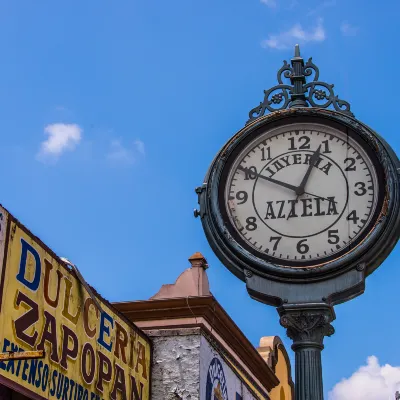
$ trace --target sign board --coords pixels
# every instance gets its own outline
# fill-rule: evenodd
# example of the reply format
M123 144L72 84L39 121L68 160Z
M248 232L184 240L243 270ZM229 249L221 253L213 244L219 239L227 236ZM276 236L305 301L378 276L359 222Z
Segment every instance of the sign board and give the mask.
M204 337L201 337L202 342L200 348L201 348L200 361L200 399L203 400L259 400L270 399L267 395L262 394L260 390L250 383L248 379L231 363L224 360L220 355L209 343Z
M136 327L122 316L107 302L96 294L94 300L77 277L56 255L4 210L0 209L0 260L2 267L0 286L0 352L14 352L44 350L44 359L0 361L0 382L34 399L59 399L90 400L95 399L148 400L150 388L150 370L151 348L149 339ZM96 303L101 306L101 311L97 308Z

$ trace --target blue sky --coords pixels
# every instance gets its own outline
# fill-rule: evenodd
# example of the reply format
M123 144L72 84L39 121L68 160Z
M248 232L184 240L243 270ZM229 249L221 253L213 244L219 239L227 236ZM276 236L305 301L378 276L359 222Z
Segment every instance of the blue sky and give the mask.
M191 216L197 201L194 188L200 184L215 153L246 122L248 111L262 100L263 90L275 85L276 73L284 59L291 59L295 42L300 42L303 57L311 56L320 69L321 79L335 84L336 94L351 103L355 115L380 133L398 153L400 149L396 108L398 101L395 72L398 64L398 19L400 4L394 0L384 2L346 1L246 0L160 1L128 0L8 1L0 0L0 113L1 129L0 163L2 182L1 203L60 255L73 260L90 284L111 301L147 299L164 283L172 283L188 265L187 258L196 251L203 252L210 265L208 273L213 293L255 346L264 335L279 335L290 346L275 310L249 299L243 283L230 274L214 256L205 239L200 222ZM382 365L400 366L400 350L397 345L400 320L397 316L400 248L397 248L375 274L368 279L366 293L352 302L336 307L335 335L327 339L323 356L325 393L343 378L348 378L374 355L380 361L369 369L383 386L375 399L394 387L382 381ZM356 399L358 395L347 397L350 389L344 394L334 394L333 399Z

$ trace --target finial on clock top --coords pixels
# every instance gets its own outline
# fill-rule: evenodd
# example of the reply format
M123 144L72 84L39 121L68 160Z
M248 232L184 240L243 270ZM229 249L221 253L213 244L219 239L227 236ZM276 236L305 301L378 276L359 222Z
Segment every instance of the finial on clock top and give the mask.
M334 85L319 80L319 70L310 57L306 64L300 54L300 46L296 43L294 54L290 64L284 59L283 64L277 74L278 85L264 91L264 100L256 107L249 112L249 119L247 123L251 122L258 118L263 116L267 111L272 112L290 108L303 107L330 108L348 115L353 116L353 114L350 110L350 104L346 101L340 99L335 94L333 89ZM284 79L289 80L288 84L284 83Z

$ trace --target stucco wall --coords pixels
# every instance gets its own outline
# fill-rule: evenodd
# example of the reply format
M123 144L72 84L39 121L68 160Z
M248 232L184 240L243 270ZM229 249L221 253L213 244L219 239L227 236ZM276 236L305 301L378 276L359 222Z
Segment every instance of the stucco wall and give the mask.
M153 344L152 379L151 386L151 400L212 400L217 392L222 400L252 400L269 398L262 395L258 396L252 393L237 373L225 361L218 352L203 335L199 328L148 330L147 335L151 337Z
M152 400L199 400L200 374L200 334L197 329L182 331L164 331L160 330L146 331L153 341L153 355L151 397Z
M277 353L278 361L275 368L275 372L277 376L280 381L280 384L272 390L270 395L272 400L292 400L292 389L289 383L289 376L288 371L289 367L286 361L286 359L281 349L278 349L278 355Z

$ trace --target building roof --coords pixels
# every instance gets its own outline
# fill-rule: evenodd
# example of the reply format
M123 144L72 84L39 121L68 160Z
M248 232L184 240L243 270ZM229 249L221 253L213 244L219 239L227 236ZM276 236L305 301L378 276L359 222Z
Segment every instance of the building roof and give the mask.
M160 329L171 329L200 327L205 334L217 343L219 347L225 350L226 354L242 371L252 383L262 391L269 392L280 383L274 371L276 363L278 343L287 358L287 354L280 339L272 336L269 343L272 346L265 346L269 338L263 338L264 342L260 343L262 355L259 353L215 298L210 291L206 270L208 266L207 261L201 253L195 253L189 259L191 266L180 275L174 284L163 285L158 292L148 300L112 303L116 308L139 327L145 331Z

